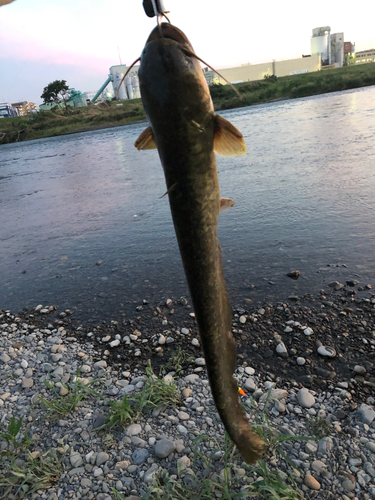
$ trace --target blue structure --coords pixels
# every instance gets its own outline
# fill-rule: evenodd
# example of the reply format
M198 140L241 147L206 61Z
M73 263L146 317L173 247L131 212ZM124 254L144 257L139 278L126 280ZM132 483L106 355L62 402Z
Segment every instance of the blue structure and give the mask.
M17 108L13 107L12 104L8 103L0 103L0 118L14 117L19 115Z

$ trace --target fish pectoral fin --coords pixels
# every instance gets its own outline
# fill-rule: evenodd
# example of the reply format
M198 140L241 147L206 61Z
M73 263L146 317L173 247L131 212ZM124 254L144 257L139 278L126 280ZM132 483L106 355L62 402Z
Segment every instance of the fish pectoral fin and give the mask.
M216 154L223 156L237 156L246 154L247 150L242 134L226 119L219 115L215 115L214 140L214 150Z
M139 136L135 142L134 145L138 150L144 150L157 149L157 147L153 131L151 127L152 126L148 126Z
M219 213L220 213L230 208L235 205L235 203L232 199L228 198L221 198L220 201L220 206Z

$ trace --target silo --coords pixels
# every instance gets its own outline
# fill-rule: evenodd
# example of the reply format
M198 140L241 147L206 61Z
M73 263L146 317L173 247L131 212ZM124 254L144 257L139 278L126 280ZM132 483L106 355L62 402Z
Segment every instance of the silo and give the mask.
M140 92L139 80L138 75L134 73L132 77L132 83L134 98L139 98L141 97Z
M331 28L328 26L316 28L312 30L313 35L311 39L311 55L321 55L322 65L327 65L331 63L331 53L330 32Z
M131 76L129 76L125 79L127 91L128 93L129 99L133 99L134 97L133 93L133 89L132 85Z
M124 100L128 98L127 97L124 82L123 82L120 87L120 83L124 75L123 73L116 72L114 76L114 80L113 83L115 94L116 94L118 90L118 97L120 100Z

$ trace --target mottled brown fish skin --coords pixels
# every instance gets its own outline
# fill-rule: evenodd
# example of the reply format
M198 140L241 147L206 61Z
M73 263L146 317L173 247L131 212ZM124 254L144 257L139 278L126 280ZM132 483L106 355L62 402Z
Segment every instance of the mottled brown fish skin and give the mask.
M214 150L214 116L212 103L208 87L199 63L196 59L186 55L181 49L181 41L192 51L192 47L182 32L173 26L162 24L165 38L160 38L157 27L151 34L142 53L139 74L141 94L146 113L153 130L168 189L176 185L168 194L175 229L202 342L211 389L215 403L226 430L247 463L253 463L262 455L263 443L259 436L252 431L239 400L237 383L233 376L236 365L236 343L231 333L232 315L225 284L220 246L217 235L217 226L220 204L220 195Z

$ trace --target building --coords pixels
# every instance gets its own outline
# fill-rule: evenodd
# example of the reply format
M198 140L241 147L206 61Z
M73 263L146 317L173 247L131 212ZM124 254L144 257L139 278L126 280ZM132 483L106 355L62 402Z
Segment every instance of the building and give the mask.
M368 50L356 52L355 56L356 62L356 64L361 63L366 63L375 62L375 49L368 49Z
M318 71L321 69L321 58L320 55L280 61L273 61L255 65L247 64L232 68L220 69L219 72L223 77L231 83L238 83L263 79L266 76L274 75L278 77ZM215 83L225 84L226 82L213 71L205 70L204 75L208 84Z
M12 103L12 106L16 108L18 111L18 115L23 116L27 114L32 113L37 111L37 107L35 103L30 102L26 101L21 101L23 102Z
M355 64L355 43L349 42L344 42L344 65L351 65Z
M6 118L18 116L18 110L10 103L0 103L0 118Z
M342 67L344 63L344 33L342 32L331 34L331 26L326 26L312 29L311 46L311 55L321 55L322 62L322 66L335 65L335 67Z

